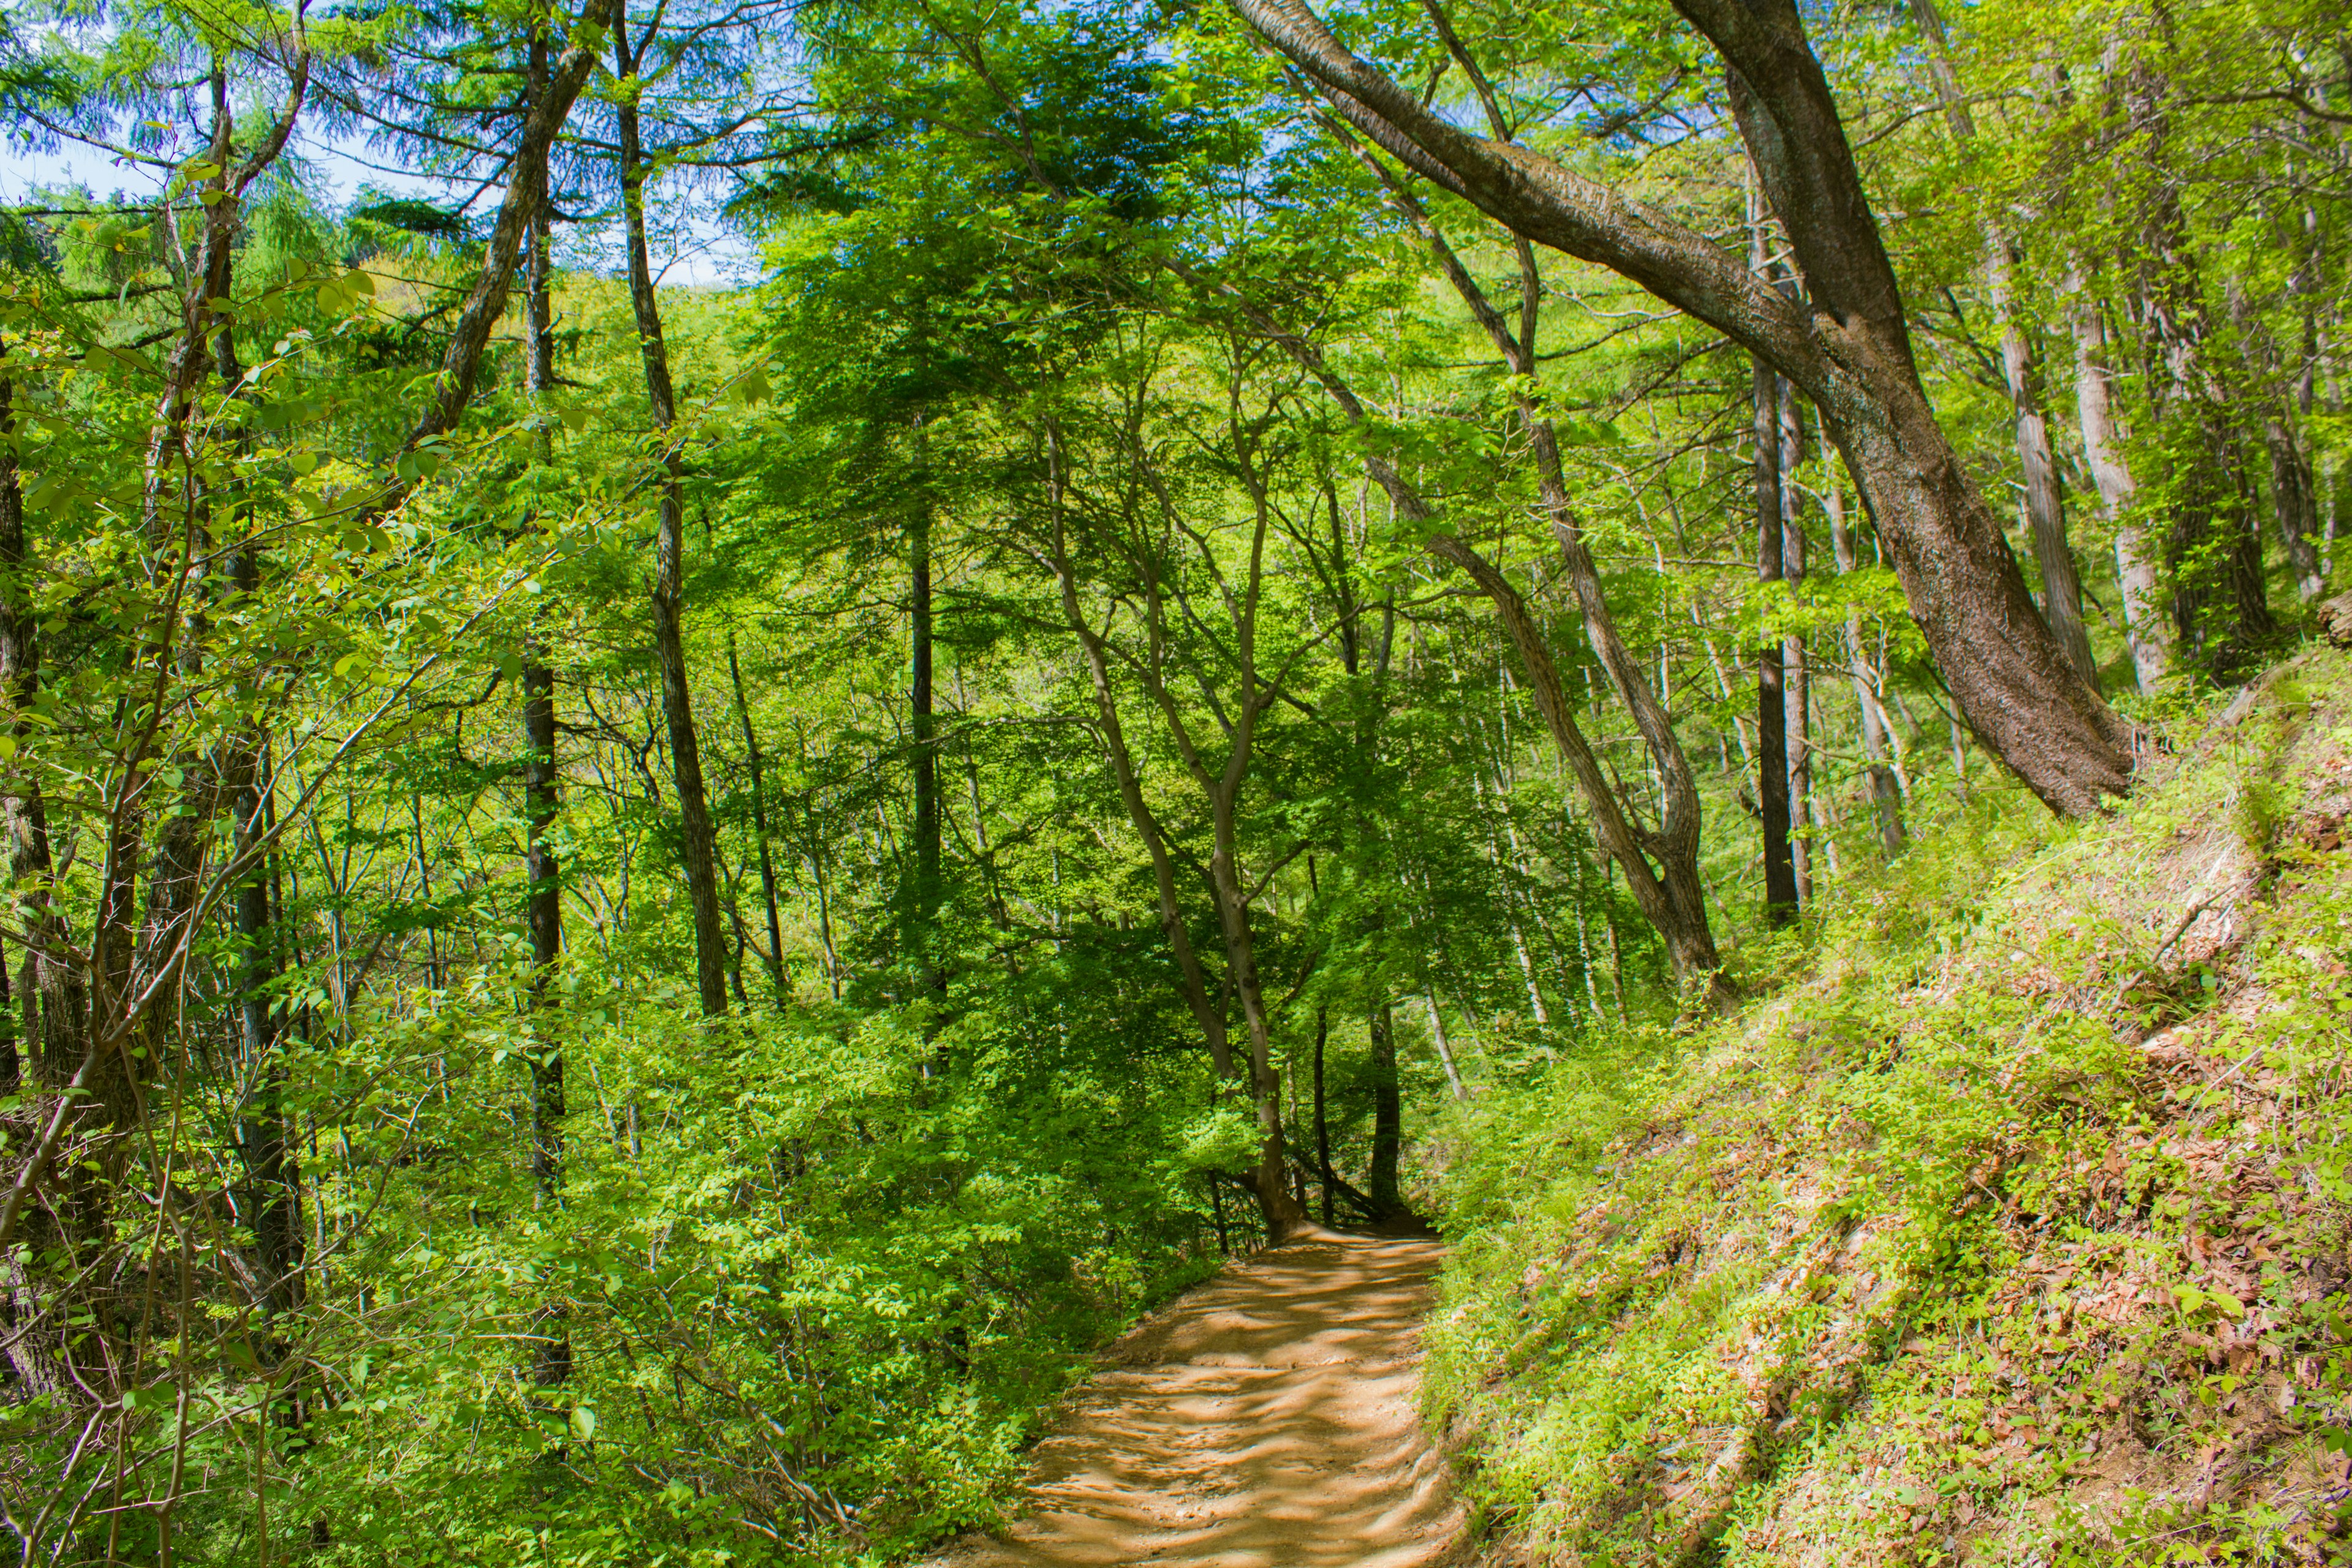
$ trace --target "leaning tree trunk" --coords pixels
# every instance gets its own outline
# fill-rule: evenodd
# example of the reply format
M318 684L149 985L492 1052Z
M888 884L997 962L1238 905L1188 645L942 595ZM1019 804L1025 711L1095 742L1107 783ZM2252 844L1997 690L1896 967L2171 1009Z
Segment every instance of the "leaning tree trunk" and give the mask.
M1044 442L1050 537L1046 543L1064 617L1084 657L1095 703L1097 730L1122 802L1151 861L1162 931L1175 963L1182 993L1202 1035L1219 1080L1241 1079L1251 1098L1259 1130L1259 1159L1250 1179L1271 1237L1278 1238L1304 1221L1304 1212L1288 1191L1278 1090L1271 1065L1270 1033L1255 974L1254 943L1249 940L1245 896L1240 897L1240 933L1235 932L1234 901L1241 892L1233 853L1231 792L1220 792L1215 778L1194 774L1205 788L1218 828L1210 887L1226 948L1229 971L1224 984L1214 987L1191 935L1178 894L1175 858L1163 827L1149 803L1128 740L1110 672L1111 652L1081 605L1065 505L1066 479L1058 431L1048 426ZM1244 1065L1234 1056L1225 1006L1228 994L1243 1001L1249 1057ZM1259 696L1244 682L1244 701L1255 703Z
M1898 288L1823 72L1809 46L1793 0L1675 0L1731 68L1732 107L1771 205L1791 239L1807 301L1789 300L1709 239L1534 151L1471 135L1339 43L1301 0L1230 0L1237 12L1325 94L1334 110L1384 150L1528 239L1611 268L1718 330L1787 375L1816 405L1868 498L1888 555L1927 644L1973 731L2054 811L2080 816L2130 787L2135 732L2084 679L2035 606L1990 509L1946 437L1917 374Z
M1591 648L1647 748L1664 799L1657 831L1644 829L1608 780L1576 727L1549 650L1523 601L1497 570L1452 533L1432 534L1431 552L1464 568L1491 600L1526 664L1547 721L1596 815L1606 847L1619 860L1668 950L1680 985L1710 1008L1727 1004L1697 864L1702 813L1695 776L1665 707L1620 632L1570 492L1555 427L1533 397L1521 393L1514 404L1534 460L1538 495ZM1451 283L1516 376L1534 377L1541 288L1533 251L1523 239L1517 247L1521 297L1516 327L1498 310L1424 208L1380 161L1359 146L1354 149L1422 237ZM1312 344L1251 306L1250 316L1318 380L1352 422L1368 426L1365 406ZM1367 472L1387 490L1402 515L1428 522L1434 514L1386 461L1367 460ZM1448 28L1447 43L1479 89L1498 137L1507 129L1485 79Z
M1730 1001L1705 906L1705 887L1696 865L1699 817L1695 781L1662 705L1613 627L1599 575L1570 506L1552 427L1523 402L1519 415L1538 462L1539 488L1595 653L1632 710L1664 784L1667 807L1659 830L1651 833L1633 820L1579 726L1546 638L1518 589L1490 561L1440 524L1437 512L1385 458L1368 452L1362 459L1364 471L1389 497L1398 517L1416 527L1431 554L1465 571L1492 604L1523 664L1538 709L1591 809L1602 847L1624 868L1636 900L1661 936L1679 983L1705 1005L1717 1009ZM1370 427L1366 406L1313 344L1244 300L1241 310L1263 335L1280 345L1319 382L1352 424ZM1514 361L1524 353L1524 342L1509 333L1435 230L1407 203L1464 298Z
M665 438L651 606L680 831L681 858L693 917L698 995L706 1017L727 1012L728 947L717 879L715 834L709 807L683 638L684 578L682 466L669 436L675 422L675 399L646 242L644 200L646 176L638 115L632 99L616 107L625 211L629 285L654 425ZM635 70L624 29L616 37L617 74L628 83Z
M9 731L18 743L0 789L0 822L6 833L11 905L25 955L17 1000L24 1021L15 1069L0 1090L16 1100L16 1109L0 1114L8 1149L21 1151L37 1142L42 1096L20 1094L26 1087L53 1090L65 1083L81 1059L87 1002L85 983L66 945L66 930L55 909L54 870L46 802L26 743L36 732L31 715L40 692L41 625L30 595L30 568L17 465L12 379L0 374L0 692L8 705ZM70 1384L62 1323L49 1321L57 1292L29 1264L58 1245L48 1209L36 1206L21 1231L24 1246L0 1248L0 1356L20 1397L66 1396Z
M2014 275L2021 259L2015 241L1990 211L1982 217L1988 291L2000 338L2000 366L2011 405L2015 445L2023 479L2025 507L2043 589L2043 610L2052 630L2095 690L2100 681L2083 615L2080 581L2068 541L2062 490L2043 408L2038 360L2017 316ZM1910 0L1912 15L1928 41L1927 64L1955 141L1972 148L1978 140L1973 113L1957 79L1942 19L1933 0Z

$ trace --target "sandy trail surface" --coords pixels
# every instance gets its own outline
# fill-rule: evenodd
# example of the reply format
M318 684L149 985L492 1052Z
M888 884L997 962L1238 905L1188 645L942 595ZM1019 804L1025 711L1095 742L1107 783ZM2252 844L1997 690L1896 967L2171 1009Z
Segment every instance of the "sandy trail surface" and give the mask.
M1444 1461L1425 1438L1419 1420L1420 1325L1442 1253L1435 1240L1342 1237L1323 1232L1237 1262L1154 1315L1112 1347L1100 1372L1079 1389L1034 1450L1028 1504L1015 1521L991 1535L967 1535L929 1568L1104 1568L1125 1563L1180 1568L1423 1568L1445 1562L1464 1522Z

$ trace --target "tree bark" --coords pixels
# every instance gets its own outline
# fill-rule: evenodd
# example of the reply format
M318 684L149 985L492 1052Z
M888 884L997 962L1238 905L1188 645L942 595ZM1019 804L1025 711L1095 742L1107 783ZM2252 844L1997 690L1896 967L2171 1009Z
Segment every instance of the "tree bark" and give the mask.
M1859 609L1849 609L1844 632L1844 649L1857 704L1867 781L1874 821L1884 853L1890 860L1901 855L1906 843L1896 777L1885 761L1889 738L1874 692L1865 675L1866 650ZM1830 525L1833 557L1842 576L1857 571L1857 556L1845 515L1842 486L1825 459L1823 497Z
M744 740L752 788L752 805L766 925L770 942L770 970L780 1009L788 1009L793 1000L792 980L783 960L778 890L764 793L764 760L749 709L734 635L730 627L728 637L729 669Z
M88 1006L84 983L64 943L65 928L55 909L54 874L45 795L26 745L35 732L30 717L41 686L40 619L35 609L17 462L12 378L0 373L0 692L7 701L9 730L18 747L1 776L0 817L7 840L10 902L24 947L21 1055L2 1093L29 1086L50 1089L62 1086L83 1057L81 1036ZM36 1208L24 1228L26 1247L0 1249L0 1350L10 1381L22 1397L66 1394L69 1384L62 1326L47 1320L55 1297L26 1264L56 1241L46 1208ZM34 1147L43 1132L34 1100L0 1119L9 1150Z
M1368 1179L1369 1196L1380 1217L1388 1218L1405 1213L1399 1182L1402 1142L1402 1112L1392 1005L1383 999L1368 1016L1374 1113L1371 1153Z
M2106 519L2114 531L2118 586L2137 685L2143 694L2152 694L2171 668L2173 642L2165 618L2158 555L2137 510L2137 486L2123 449L2104 307L2094 291L2088 273L2077 263L2067 280L2070 321L2075 347L2075 379L2078 422L2086 458Z
M1398 517L1416 529L1432 554L1465 571L1489 599L1524 665L1539 710L1591 808L1602 846L1625 869L1640 907L1662 937L1679 984L1700 1005L1718 1010L1730 1001L1705 907L1705 886L1696 865L1700 816L1695 780L1663 705L1615 629L1600 577L1569 499L1553 429L1523 401L1519 412L1537 465L1540 493L1594 651L1635 719L1664 786L1665 808L1659 830L1651 832L1634 823L1578 725L1547 641L1517 586L1483 555L1441 526L1436 510L1386 458L1370 452L1362 459L1365 474L1388 495ZM1287 330L1246 300L1240 307L1262 335L1281 346L1315 377L1352 424L1370 427L1366 406L1310 342ZM1433 226L1391 185L1471 309L1513 363L1532 363L1525 338L1511 333ZM1531 291L1534 281L1531 259L1522 256L1522 278Z
M1078 599L1076 571L1067 528L1064 458L1056 428L1045 430L1049 531L1047 552L1057 581L1065 619L1084 655L1095 699L1098 732L1129 817L1152 860L1163 932L1176 961L1183 991L1221 1079L1244 1078L1258 1129L1259 1156L1250 1178L1271 1238L1278 1239L1306 1221L1287 1183L1279 1076L1272 1065L1270 1023L1256 968L1255 940L1239 871L1235 805L1249 766L1255 720L1271 696L1255 679L1254 616L1262 583L1262 548L1267 521L1261 500L1249 581L1236 630L1241 664L1239 713L1223 767L1211 769L1157 679L1146 675L1147 690L1165 720L1177 751L1210 807L1213 844L1207 883L1225 948L1225 981L1213 995L1205 967L1192 943L1177 893L1174 861L1164 832L1146 799L1120 716L1107 641L1089 621ZM1235 1061L1222 998L1228 994L1242 1005L1247 1058ZM1158 588L1147 585L1143 594L1156 625Z
M506 310L523 237L540 216L542 192L547 188L550 152L584 84L595 68L605 36L622 17L620 0L586 0L562 50L548 72L543 90L535 92L503 176L506 187L475 282L457 317L428 403L404 443L404 451L456 427L474 390L483 355Z
M655 574L650 599L678 817L682 865L692 910L698 996L705 1016L721 1016L728 1009L728 944L717 879L715 834L709 813L683 638L684 591L682 466L674 445L666 442L659 493ZM647 248L644 204L645 163L635 98L625 95L616 106L630 292L655 428L667 438L675 422L675 398ZM635 66L624 17L614 36L616 75L626 88L634 89Z
M1813 808L1810 670L1806 640L1801 632L1792 632L1782 639L1782 656L1785 709L1784 742L1789 765L1788 814L1790 835L1790 858L1798 907L1810 909L1813 898L1812 846L1816 820ZM1779 418L1779 461L1776 474L1782 540L1780 577L1786 583L1801 584L1807 574L1806 537L1801 528L1795 476L1802 461L1801 424L1794 388L1784 378L1775 376Z
M1423 999L1429 1021L1433 1049L1447 1081L1451 1097L1457 1101L1466 1101L1469 1096L1456 1067L1433 987L1424 984Z
M1759 675L1757 763L1765 884L1765 916L1771 925L1787 925L1798 916L1799 898L1790 837L1784 641L1768 635L1756 647ZM1783 579L1786 533L1783 518L1780 461L1778 374L1759 358L1752 369L1752 482L1758 550L1757 575L1759 584L1775 584Z
M2243 346L2246 385L2233 401L2256 410L2269 468L2272 510L2276 531L2301 600L2315 599L2325 584L2318 542L2320 529L2316 490L2312 466L2298 431L2297 384L2307 400L2308 374L2291 378L2284 374L2277 342L2240 284L2233 279L2229 290L2229 306Z
M926 993L944 994L947 978L938 947L942 854L933 660L932 518L929 494L918 493L908 530L910 604L910 728L915 848L914 875L906 897L908 915L907 960L912 973ZM928 473L917 482L919 492L928 484Z
M1328 1006L1318 1005L1313 1058L1313 1109L1315 1146L1320 1193L1320 1220L1327 1227L1334 1223L1335 1173L1330 1160L1330 1143L1326 1095L1326 1057L1328 1031Z
M1732 107L1772 205L1790 233L1808 301L1801 308L1704 237L1536 152L1472 136L1338 43L1302 0L1230 0L1238 13L1325 94L1337 113L1382 149L1528 239L1608 268L1720 331L1788 376L1817 406L1867 494L1891 560L1928 645L1976 733L2055 812L2080 816L2130 787L2134 732L2083 679L2034 606L1993 515L1945 437L1917 376L1899 292L1824 76L1808 44L1793 0L1676 0L1676 8L1708 37L1731 68Z

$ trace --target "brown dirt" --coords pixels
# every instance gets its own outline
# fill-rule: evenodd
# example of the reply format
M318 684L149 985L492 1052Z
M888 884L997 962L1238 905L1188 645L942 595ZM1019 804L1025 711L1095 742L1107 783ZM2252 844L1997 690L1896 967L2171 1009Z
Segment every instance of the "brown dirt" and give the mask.
M1234 1263L1118 1341L1034 1448L1025 1515L992 1536L967 1535L929 1568L1107 1568L1122 1563L1170 1568L1432 1568L1446 1560L1464 1522L1445 1461L1426 1438L1418 1415L1422 1353L1417 1331L1443 1252L1435 1240L1360 1237L1320 1232Z

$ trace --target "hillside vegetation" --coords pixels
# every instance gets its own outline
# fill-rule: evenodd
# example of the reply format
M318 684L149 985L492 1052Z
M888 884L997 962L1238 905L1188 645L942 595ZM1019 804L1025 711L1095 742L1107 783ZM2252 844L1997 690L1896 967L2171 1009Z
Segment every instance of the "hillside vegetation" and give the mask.
M890 1568L1015 1512L1052 1412L1137 1320L1211 1275L1447 1224L1459 1242L1427 1390L1483 1514L1470 1549L1579 1565L2320 1552L2348 1430L2336 1404L2333 766L2343 660L2296 654L2341 605L2352 467L2352 63L2338 0L1547 2L790 0L0 0L0 1559L28 1568ZM1300 1467L1216 1495L1278 1568L1374 1568L1344 1523L1335 1445L1238 1425ZM1171 1540L1099 1563L1225 1559Z
M1807 1563L2343 1561L2348 1373L2346 1050L2352 1030L2345 953L2352 927L2352 658L2321 650L2284 666L2208 719L2178 727L2156 783L2113 816L2063 829L1989 794L1829 911L1784 985L1716 1027L1622 1036L1612 1062L1568 1067L1465 1113L1445 1184L1461 1240L1433 1340L1433 1408L1465 1450L1498 1562Z

